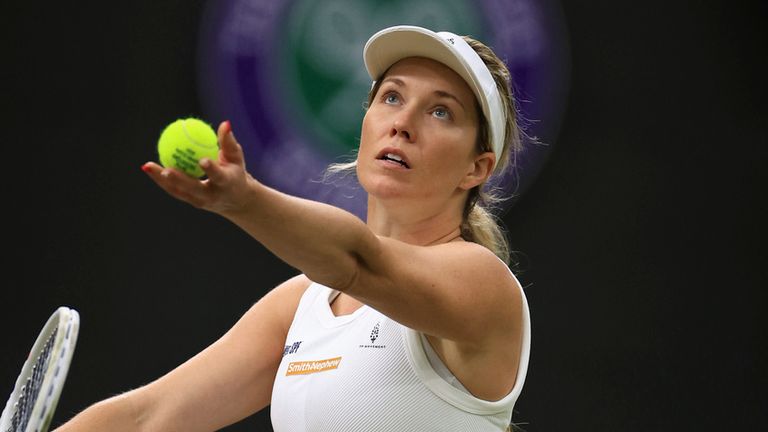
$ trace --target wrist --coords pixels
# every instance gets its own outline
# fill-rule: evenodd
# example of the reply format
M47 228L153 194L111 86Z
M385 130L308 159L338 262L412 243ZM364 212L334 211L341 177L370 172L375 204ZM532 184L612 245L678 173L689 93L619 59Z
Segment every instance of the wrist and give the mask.
M245 217L252 217L259 204L259 198L267 187L254 179L251 175L247 174L242 188L242 192L238 193L236 198L218 212L222 216L235 222Z

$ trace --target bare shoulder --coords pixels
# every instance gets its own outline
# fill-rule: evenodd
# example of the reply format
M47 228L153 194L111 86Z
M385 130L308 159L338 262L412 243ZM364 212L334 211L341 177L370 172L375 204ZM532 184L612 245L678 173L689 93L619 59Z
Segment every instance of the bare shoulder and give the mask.
M428 261L438 265L432 268L452 267L459 276L468 276L474 279L484 278L510 285L507 288L519 288L519 284L507 265L490 250L482 245L468 241L456 241L430 246L416 246L384 237L379 238L385 244L391 258L397 258L418 264L421 261Z
M507 334L511 327L519 327L522 314L522 287L506 263L485 247L472 242L452 242L444 245L451 249L444 254L453 262L455 267L471 278L473 285L469 289L485 311L495 311L497 319L493 321L502 332Z
M299 296L313 283L307 276L302 273L295 276L283 282L275 287L272 291L278 291L287 295L292 295L288 293L291 293L294 295L299 294Z
M442 261L452 268L456 269L456 276L474 281L474 288L485 288L480 290L474 289L475 293L486 293L491 296L502 294L513 297L521 298L521 287L517 279L511 271L507 264L498 257L489 249L474 242L462 241L442 244L430 247L436 255L436 259Z
M250 339L256 334L268 334L270 338L282 342L286 337L291 325L300 300L306 290L312 283L305 275L300 274L281 283L272 289L253 305L245 313L222 339L241 341Z
M297 308L302 296L312 282L305 276L300 274L281 283L272 289L253 305L249 309L222 338L220 342L225 346L230 346L237 352L245 352L252 349L254 356L263 356L265 351L273 353L280 349L290 328ZM246 342L244 341L254 341L254 337L260 343ZM272 361L280 360L276 357Z
M307 288L311 285L312 281L303 274L299 274L283 282L271 290L256 303L246 314L243 318L246 319L253 315L255 319L263 319L263 314L268 314L273 315L275 320L287 333L300 300Z

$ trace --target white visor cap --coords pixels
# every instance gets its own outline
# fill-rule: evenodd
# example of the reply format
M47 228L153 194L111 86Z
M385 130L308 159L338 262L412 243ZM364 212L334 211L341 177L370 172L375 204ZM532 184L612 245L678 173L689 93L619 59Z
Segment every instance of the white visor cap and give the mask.
M480 104L488 125L491 145L493 151L499 158L504 146L505 130L506 124L502 100L493 77L483 61L461 36L448 32L434 32L425 28L415 26L401 25L384 29L371 36L364 48L363 55L366 68L373 81L380 79L386 70L399 60L410 57L423 57L437 61L445 65L462 77L472 90Z

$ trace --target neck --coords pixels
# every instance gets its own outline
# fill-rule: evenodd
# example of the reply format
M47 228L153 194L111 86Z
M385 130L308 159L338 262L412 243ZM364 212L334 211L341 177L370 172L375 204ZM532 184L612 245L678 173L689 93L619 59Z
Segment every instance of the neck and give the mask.
M424 246L440 244L454 241L461 240L461 209L449 209L439 212L424 212L422 207L410 205L406 211L400 207L388 206L374 198L369 197L368 203L367 224L372 231L377 235L396 239L411 244Z

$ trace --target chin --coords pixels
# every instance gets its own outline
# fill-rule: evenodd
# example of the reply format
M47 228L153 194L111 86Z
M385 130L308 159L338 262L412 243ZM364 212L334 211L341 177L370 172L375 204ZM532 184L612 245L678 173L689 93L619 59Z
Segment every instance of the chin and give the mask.
M367 192L369 197L384 200L389 200L403 198L405 197L404 189L401 185L393 184L392 182L380 181L370 185L363 185L363 189Z
M369 197L381 200L389 200L404 199L408 197L407 184L384 175L377 175L373 176L367 175L363 175L358 177L359 182L362 187L367 193Z

